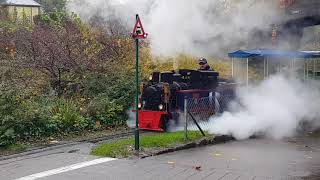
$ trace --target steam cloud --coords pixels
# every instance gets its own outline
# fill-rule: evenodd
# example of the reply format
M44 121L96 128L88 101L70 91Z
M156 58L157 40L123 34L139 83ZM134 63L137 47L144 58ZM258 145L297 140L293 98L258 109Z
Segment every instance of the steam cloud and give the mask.
M278 15L277 1L255 0L242 1L236 0L192 0L188 1L182 0L137 0L133 1L127 0L72 0L67 2L69 11L79 14L82 19L89 21L93 18L98 17L102 18L106 21L111 21L113 18L119 20L127 29L126 33L129 34L133 27L136 13L139 13L146 30L149 34L153 55L159 55L170 56L179 53L186 52L193 55L202 56L225 55L228 51L245 46L247 41L247 34L254 28L267 28L271 22Z
M268 137L279 139L295 135L302 122L308 122L312 124L314 129L320 127L320 97L320 89L319 82L313 82L305 83L290 76L281 74L277 74L264 81L260 85L246 89L239 89L238 94L241 104L233 104L231 112L225 112L222 116L210 119L210 127L209 131L212 133L233 135L237 139L246 139L253 135L262 134Z
M128 127L131 128L135 128L136 126L136 113L131 110L135 109L132 107L126 112L128 116L128 120L126 122Z

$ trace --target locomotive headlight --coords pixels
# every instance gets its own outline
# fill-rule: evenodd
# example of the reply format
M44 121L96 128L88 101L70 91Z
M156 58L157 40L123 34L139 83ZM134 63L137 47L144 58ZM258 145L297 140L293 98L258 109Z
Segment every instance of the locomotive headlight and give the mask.
M140 103L138 103L138 107L139 109L142 108L142 104Z
M153 80L153 76L151 74L149 77L150 82L151 81Z
M159 110L163 110L164 108L165 107L161 104L158 106Z

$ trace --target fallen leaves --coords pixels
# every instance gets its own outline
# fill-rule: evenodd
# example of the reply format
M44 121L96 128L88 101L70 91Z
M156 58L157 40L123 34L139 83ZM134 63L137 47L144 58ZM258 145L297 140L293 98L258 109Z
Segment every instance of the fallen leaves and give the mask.
M308 155L303 156L307 159L312 159L312 157Z
M211 155L215 157L219 157L223 155L220 153L211 153Z
M201 171L201 167L202 169L201 165L195 165L197 166L192 166L192 169L194 169L198 171ZM168 161L167 164L172 165L174 168L176 166L176 162L174 161Z
M171 164L174 168L176 164L176 162L174 161L169 161L167 162L170 166Z
M172 161L168 161L168 164L175 164L177 162Z
M49 141L49 144L56 144L60 142L56 140L51 140L53 141Z
M201 165L197 166L192 167L196 170L201 171L201 166L199 166Z

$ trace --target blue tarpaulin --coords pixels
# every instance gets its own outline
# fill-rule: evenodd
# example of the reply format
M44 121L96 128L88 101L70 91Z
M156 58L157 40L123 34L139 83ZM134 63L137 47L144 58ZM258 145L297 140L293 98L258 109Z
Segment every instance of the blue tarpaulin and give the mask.
M234 52L228 53L229 57L234 58L243 58L262 57L275 57L273 58L280 57L299 58L320 58L320 51L295 51L281 50L261 49L256 49L254 50L239 50Z

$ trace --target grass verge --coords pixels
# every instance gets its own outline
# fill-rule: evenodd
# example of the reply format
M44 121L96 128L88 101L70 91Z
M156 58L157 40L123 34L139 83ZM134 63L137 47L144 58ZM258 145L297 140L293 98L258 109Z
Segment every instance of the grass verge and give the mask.
M184 134L184 132L177 132L165 133L154 135L149 135L141 136L140 141L140 147L143 148L167 148L177 146L177 145L186 143L201 139L203 136L198 132L194 131L190 131L189 133L188 131L188 141L185 141ZM97 156L112 157L127 157L133 154L134 154L133 148L134 146L134 138L128 138L130 139L125 139L112 142L100 145L94 149L93 148L92 154Z
M316 138L320 138L320 129L316 129L318 130L313 131L311 135L311 137Z
M17 153L22 152L26 150L30 147L30 145L26 143L17 143L15 144L9 145L4 147L0 147L0 153L1 157L3 155L10 155L12 152Z

